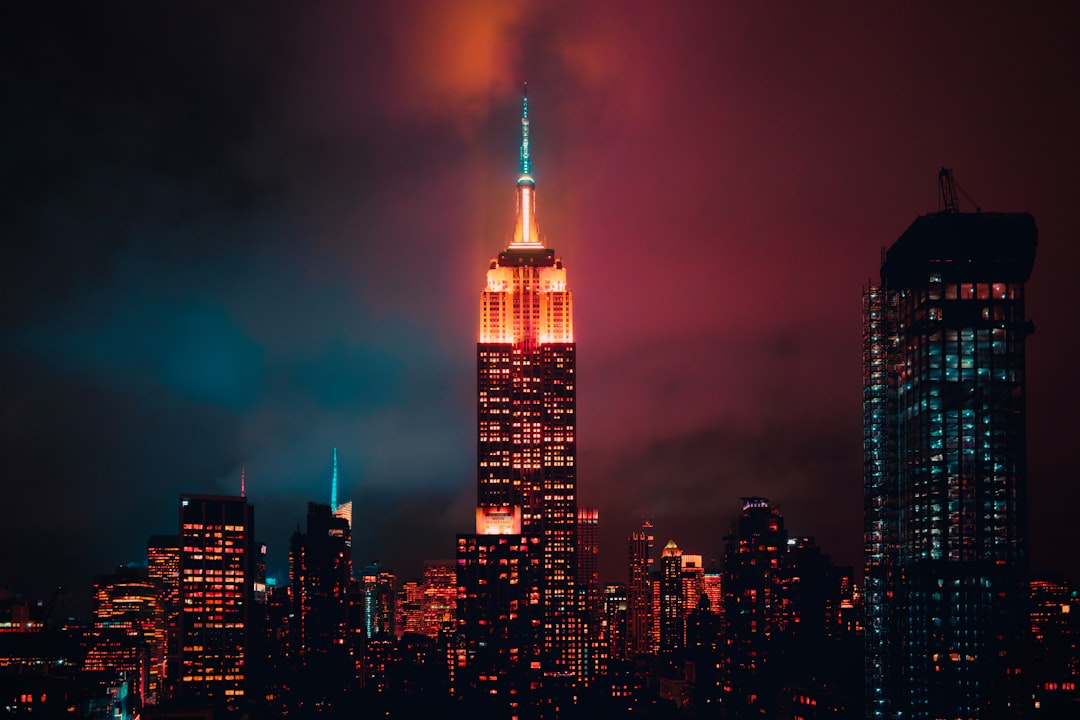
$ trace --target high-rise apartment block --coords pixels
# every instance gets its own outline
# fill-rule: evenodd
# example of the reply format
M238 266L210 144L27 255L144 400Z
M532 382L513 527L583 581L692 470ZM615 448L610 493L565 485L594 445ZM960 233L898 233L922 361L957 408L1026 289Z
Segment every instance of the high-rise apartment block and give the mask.
M1038 234L1031 214L958 213L950 172L941 170L945 211L918 217L885 254L879 281L864 292L864 501L867 715L872 718L991 717L990 702L1009 703L1007 688L1015 682L1019 644L1026 624L1027 564L1025 345L1033 327L1025 314L1025 285L1032 271Z

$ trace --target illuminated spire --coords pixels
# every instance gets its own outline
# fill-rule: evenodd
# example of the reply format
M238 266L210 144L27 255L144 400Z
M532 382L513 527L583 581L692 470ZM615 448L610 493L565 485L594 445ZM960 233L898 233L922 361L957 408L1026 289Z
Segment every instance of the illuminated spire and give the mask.
M531 172L531 164L529 140L528 102L527 97L527 84L523 83L522 118L521 117L522 138L520 150L520 172L522 176L530 176Z
M522 135L519 153L520 163L520 173L517 183L517 216L514 235L510 248L535 248L542 247L535 212L536 206L534 181L531 175L532 166L529 134L528 103L525 85L523 88L522 111L521 125Z
M245 467L242 463L241 480L241 497L246 497L245 476Z
M337 510L338 481L338 471L337 452L336 447L333 450L333 462L332 483L330 503L331 510L332 512Z

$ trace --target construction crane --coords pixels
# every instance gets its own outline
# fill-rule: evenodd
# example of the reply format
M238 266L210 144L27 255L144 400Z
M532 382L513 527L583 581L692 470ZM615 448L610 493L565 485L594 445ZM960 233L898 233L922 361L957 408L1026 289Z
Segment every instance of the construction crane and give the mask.
M956 191L959 190L970 203L975 207L975 212L981 212L981 208L971 197L968 193L955 182L951 169L942 167L939 172L939 182L940 196L943 206L943 211L947 213L959 213Z
M54 591L50 599L44 607L41 620L42 624L47 624L54 608L58 597L64 590L62 586L58 586Z

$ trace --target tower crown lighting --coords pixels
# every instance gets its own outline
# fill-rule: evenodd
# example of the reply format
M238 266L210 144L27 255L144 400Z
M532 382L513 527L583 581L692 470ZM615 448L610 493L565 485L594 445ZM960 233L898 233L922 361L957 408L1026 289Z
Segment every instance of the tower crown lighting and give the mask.
M562 260L541 242L536 216L536 190L531 171L527 98L523 98L520 162L521 174L517 182L517 214L513 239L503 252L491 260L481 301L479 342L485 344L521 344L530 348L548 344L574 342L571 297Z

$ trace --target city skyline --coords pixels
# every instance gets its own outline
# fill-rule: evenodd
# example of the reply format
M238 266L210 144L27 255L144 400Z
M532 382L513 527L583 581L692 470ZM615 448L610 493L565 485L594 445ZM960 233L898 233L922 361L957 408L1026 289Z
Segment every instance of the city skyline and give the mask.
M1039 263L1029 285L1029 494L1032 569L1060 569L1077 580L1080 551L1064 544L1066 511L1079 500L1067 447L1078 429L1075 387L1060 384L1076 346L1068 296L1079 224L1070 207L1078 112L1064 95L1080 68L1069 47L1070 18L1036 10L902 10L756 9L613 13L610 7L544 9L475 3L455 15L438 8L321 10L300 18L271 5L253 26L240 10L220 10L207 22L194 11L72 9L61 19L27 15L6 129L5 235L16 238L16 253L3 268L0 358L4 385L2 541L41 550L0 560L0 585L41 597L56 583L79 588L119 563L137 560L148 535L172 532L180 493L237 494L242 467L274 572L282 578L290 534L309 502L328 498L332 447L340 451L341 497L354 500L356 562L378 560L404 577L418 575L422 560L453 557L454 534L470 527L475 500L474 382L475 292L492 248L504 245L520 83L529 80L546 231L574 270L580 378L578 502L601 511L600 578L623 580L626 536L650 515L660 548L670 538L691 553L719 554L740 496L765 495L840 563L861 566L860 291L876 277L880 255L917 216L938 210L936 172L944 164L984 211L1031 211L1039 228Z

